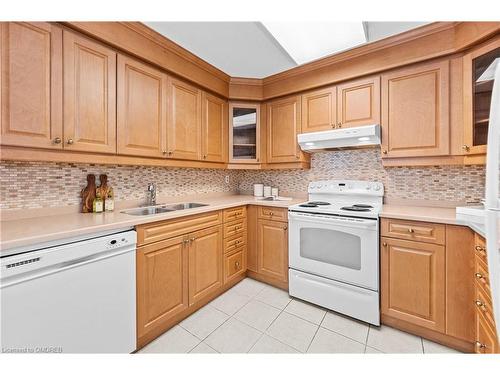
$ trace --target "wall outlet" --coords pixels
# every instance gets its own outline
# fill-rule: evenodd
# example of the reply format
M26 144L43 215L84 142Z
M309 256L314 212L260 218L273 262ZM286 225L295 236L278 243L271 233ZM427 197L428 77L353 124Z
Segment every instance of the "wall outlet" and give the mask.
M228 184L230 183L229 175L226 175L224 181L225 179L225 183Z

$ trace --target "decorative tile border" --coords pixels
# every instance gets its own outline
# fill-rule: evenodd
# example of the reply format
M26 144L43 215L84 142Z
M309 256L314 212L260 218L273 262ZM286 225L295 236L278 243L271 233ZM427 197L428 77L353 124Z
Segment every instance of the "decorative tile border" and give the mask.
M238 191L252 191L254 183L263 183L279 187L281 192L301 194L307 191L307 186L310 181L325 179L352 179L380 181L384 184L386 197L402 199L465 202L478 202L484 195L485 167L481 166L392 167L383 169L380 158L380 150L370 149L368 150L347 150L316 153L312 155L311 170L251 171L222 170L214 169L190 169L132 166L118 166L83 164L24 162L4 161L0 163L0 209L43 208L76 205L80 203L79 193L86 183L86 175L90 173L99 174L106 173L110 184L114 187L116 200L136 200L145 199L147 182L156 182L159 195L181 196L192 194L237 192ZM229 175L230 183L226 185L224 177Z

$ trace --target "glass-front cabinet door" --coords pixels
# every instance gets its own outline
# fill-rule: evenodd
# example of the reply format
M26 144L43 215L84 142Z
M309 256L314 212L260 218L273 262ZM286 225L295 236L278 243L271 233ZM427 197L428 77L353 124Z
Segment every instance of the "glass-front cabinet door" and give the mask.
M463 150L465 155L470 154L486 154L486 149L491 101L492 94L493 80L485 78L488 74L487 70L496 59L500 58L500 37L492 41L464 56L464 111L465 115L464 122L465 129Z
M229 153L230 163L260 163L260 108L259 104L245 103L230 103L229 108L229 116L230 122L229 127Z

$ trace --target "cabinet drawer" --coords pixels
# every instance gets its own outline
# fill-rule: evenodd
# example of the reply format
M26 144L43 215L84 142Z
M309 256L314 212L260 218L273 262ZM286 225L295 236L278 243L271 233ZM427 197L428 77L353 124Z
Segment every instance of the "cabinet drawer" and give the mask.
M445 241L445 225L427 222L412 221L388 219L382 219L381 224L381 234L382 236L416 241L444 245Z
M486 321L490 327L495 328L492 306L490 296L485 295L485 292L480 288L476 288L475 303L478 313L478 318L480 317Z
M244 233L237 234L233 236L224 239L224 253L228 253L233 251L239 248L246 246L246 239L247 237L246 232L242 232Z
M258 217L262 219L272 220L277 221L288 221L288 210L284 208L270 207L259 207L258 213Z
M241 219L239 220L224 224L224 238L225 238L239 234L246 232L247 224L246 219Z
M488 297L491 296L490 283L488 271L486 264L480 259L476 255L474 276L476 285L480 286L484 291L487 295Z
M203 214L190 216L142 225L136 227L137 232L138 246L144 245L195 231L217 225L222 224L222 214L220 210Z
M246 270L246 259L244 250L240 250L225 256L224 275L224 283L226 283L239 275L243 274Z
M476 333L475 352L479 354L492 354L500 352L499 344L498 339L494 331L482 317L478 315L476 325Z
M223 221L225 222L234 221L232 220L242 219L246 218L246 206L242 206L233 208L223 210Z
M474 248L476 256L484 262L486 263L487 261L487 256L485 239L479 235L477 233L475 236L475 244Z

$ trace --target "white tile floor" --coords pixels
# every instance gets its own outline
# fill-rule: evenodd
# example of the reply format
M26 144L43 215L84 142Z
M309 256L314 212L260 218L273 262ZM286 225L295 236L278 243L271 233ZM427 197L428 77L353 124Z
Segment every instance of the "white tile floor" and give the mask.
M451 353L459 353L454 350L410 334L386 326L375 327L291 297L284 291L248 278L246 278L231 289L168 331L139 351L139 353L298 353Z

